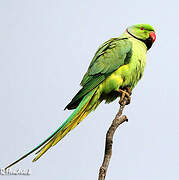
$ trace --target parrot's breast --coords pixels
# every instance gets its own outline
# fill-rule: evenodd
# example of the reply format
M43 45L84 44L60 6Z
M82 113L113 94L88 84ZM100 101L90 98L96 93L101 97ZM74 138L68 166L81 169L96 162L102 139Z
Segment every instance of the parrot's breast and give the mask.
M136 86L137 82L142 78L144 70L146 63L146 56L147 48L145 44L139 40L138 40L134 38L130 38L130 40L132 43L132 54L130 62L127 66L128 66L128 72L126 75L125 72L123 77L124 79L123 86L128 86L132 89ZM125 79L126 77L126 81Z

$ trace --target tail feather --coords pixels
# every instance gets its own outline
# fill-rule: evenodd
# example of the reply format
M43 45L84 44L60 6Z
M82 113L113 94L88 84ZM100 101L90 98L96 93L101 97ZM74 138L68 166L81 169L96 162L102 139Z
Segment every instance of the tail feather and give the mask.
M68 124L67 125L63 130L58 133L60 134L57 134L53 143L52 146L56 145L66 134L77 126L87 115L88 114L90 113L88 111L85 117L83 116L85 113L86 107L88 106L89 102L87 103L86 104L78 115Z
M97 107L101 101L98 97L100 96L95 92L97 92L97 88L95 88L86 95L78 106L65 122L52 134L46 139L41 143L29 152L12 163L5 168L6 169L14 165L28 156L34 152L36 151L38 152L34 153L38 155L33 159L33 162L37 160L50 148L58 143L66 134L77 126L89 113Z
M43 149L42 147L40 152L39 150L40 156L38 155L31 161L34 162L40 158L51 146L54 140L55 139L51 139L46 145L44 145Z
M78 125L89 113L89 111L86 112L86 106L87 108L90 101L88 101L83 107L77 115L75 116L73 120L68 123L61 131L56 134L56 136L51 139L41 150L42 151L39 151L37 156L33 159L33 162L37 160L50 148L58 143L64 136Z

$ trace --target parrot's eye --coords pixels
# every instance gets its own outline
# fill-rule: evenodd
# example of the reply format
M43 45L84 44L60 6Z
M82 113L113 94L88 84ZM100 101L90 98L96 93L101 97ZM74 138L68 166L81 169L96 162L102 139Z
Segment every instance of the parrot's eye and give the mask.
M144 27L141 27L140 30L144 30Z

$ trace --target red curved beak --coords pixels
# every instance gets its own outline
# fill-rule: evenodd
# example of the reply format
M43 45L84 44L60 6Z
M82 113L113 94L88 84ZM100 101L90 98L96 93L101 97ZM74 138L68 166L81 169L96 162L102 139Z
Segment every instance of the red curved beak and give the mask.
M151 31L149 35L151 37L152 41L152 43L156 40L156 36L155 32Z

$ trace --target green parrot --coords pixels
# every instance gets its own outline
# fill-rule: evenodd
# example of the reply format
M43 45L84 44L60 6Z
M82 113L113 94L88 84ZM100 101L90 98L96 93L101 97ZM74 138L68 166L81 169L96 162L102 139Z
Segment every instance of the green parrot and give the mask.
M129 92L131 92L141 78L143 74L146 63L146 52L150 49L156 38L154 29L151 25L147 24L139 24L128 27L126 30L121 36L116 38L112 38L104 43L99 47L92 60L87 71L82 80L81 83L82 88L74 97L71 102L64 108L70 110L75 109L73 112L61 126L45 140L29 152L14 162L9 165L4 169L6 169L10 167L23 159L32 153L36 151L37 156L33 160L33 162L37 160L50 148L55 145L70 131L74 128L92 111L96 109L99 104L103 101L109 103L113 101L117 98L121 96L121 93L125 93L125 96L131 97L130 96Z

